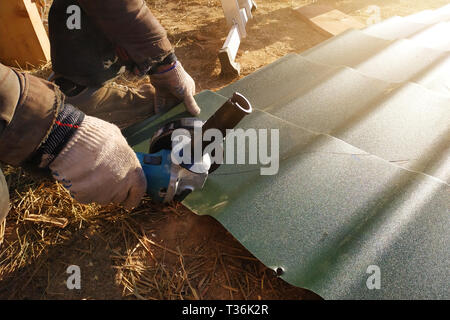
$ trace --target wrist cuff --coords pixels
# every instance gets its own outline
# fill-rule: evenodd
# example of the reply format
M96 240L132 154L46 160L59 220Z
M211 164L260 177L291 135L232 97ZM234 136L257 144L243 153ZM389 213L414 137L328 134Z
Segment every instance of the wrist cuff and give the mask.
M48 137L37 151L34 157L40 168L47 168L64 147L77 130L85 118L85 114L71 105L69 104L65 104L60 111L53 125L50 133Z
M64 147L53 162L48 166L52 171L65 172L80 170L85 172L89 172L88 168L84 168L79 164L89 162L93 164L99 161L104 161L103 156L110 153L108 150L117 146L117 141L112 141L118 137L123 137L118 127L101 119L87 115L73 136ZM110 160L118 165L119 158Z
M166 65L177 61L178 60L175 54L172 52L165 58L160 62L153 64L150 68L148 72L148 75L156 74L157 73L156 71L159 66ZM170 70L165 70L168 71Z

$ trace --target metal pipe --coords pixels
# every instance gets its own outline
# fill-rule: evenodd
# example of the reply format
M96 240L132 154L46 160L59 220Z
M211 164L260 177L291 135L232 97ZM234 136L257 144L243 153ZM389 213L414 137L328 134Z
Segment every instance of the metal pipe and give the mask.
M210 129L216 129L220 130L224 139L226 138L227 130L235 128L242 119L253 111L250 103L242 94L235 92L231 98L226 102L203 124L202 129L201 141L203 155L203 150L212 142L208 141L204 141L203 138L205 132ZM220 165L220 164L213 163L208 173L215 171ZM192 144L192 152L194 152L194 146L196 146L199 141L199 139Z
M246 116L252 112L252 107L250 103L241 93L235 92L232 97L228 100L203 124L202 129L202 137L206 131L213 128L220 130L224 138L226 135L226 130L235 128L238 123ZM203 141L203 149L209 144L208 140L207 142Z

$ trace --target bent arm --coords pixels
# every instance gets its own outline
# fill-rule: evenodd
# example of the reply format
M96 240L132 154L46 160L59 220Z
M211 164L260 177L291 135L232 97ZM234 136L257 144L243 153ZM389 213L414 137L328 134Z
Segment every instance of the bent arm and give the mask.
M145 70L154 63L162 61L173 49L165 30L151 12L144 0L78 0L83 9L93 20L109 39L116 45L125 50L129 58L138 65L140 70Z
M22 164L29 158L45 139L49 132L54 122L64 99L62 94L56 85L44 80L28 74L17 72L12 69L0 64L0 161L11 165L18 166Z

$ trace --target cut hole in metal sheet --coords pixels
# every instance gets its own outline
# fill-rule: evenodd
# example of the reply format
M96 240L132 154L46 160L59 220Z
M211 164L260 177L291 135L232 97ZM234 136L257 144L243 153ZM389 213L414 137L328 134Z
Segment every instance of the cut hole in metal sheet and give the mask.
M278 277L282 276L285 272L284 268L280 267L279 267L274 270L277 277Z

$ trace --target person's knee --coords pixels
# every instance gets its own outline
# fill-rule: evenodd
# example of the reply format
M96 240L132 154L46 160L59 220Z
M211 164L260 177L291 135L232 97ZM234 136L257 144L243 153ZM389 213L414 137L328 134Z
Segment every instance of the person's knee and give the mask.
M9 211L9 195L7 183L1 170L0 171L0 223L2 223Z

